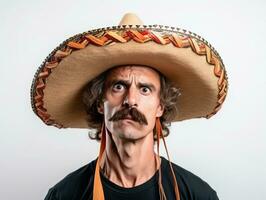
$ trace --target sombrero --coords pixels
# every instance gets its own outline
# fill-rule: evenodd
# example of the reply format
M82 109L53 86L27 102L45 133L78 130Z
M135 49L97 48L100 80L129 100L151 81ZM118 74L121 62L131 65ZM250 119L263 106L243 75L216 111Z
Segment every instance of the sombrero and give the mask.
M49 54L38 69L33 80L31 90L31 101L33 110L40 119L47 125L52 125L61 128L89 128L86 119L86 114L81 97L85 87L88 82L103 72L115 66L128 65L142 65L151 67L159 71L163 74L176 86L180 88L181 94L179 98L178 105L179 112L174 121L178 121L202 117L209 118L218 112L224 102L228 89L228 81L225 68L222 59L214 48L204 39L200 36L192 32L182 29L174 27L158 25L144 25L136 15L132 14L126 14L122 19L119 26L108 27L91 30L74 36L64 41Z

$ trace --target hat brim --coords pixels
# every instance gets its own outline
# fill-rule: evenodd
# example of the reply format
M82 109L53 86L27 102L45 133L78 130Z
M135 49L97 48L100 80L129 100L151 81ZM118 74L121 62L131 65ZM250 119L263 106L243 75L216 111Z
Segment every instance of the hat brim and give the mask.
M51 54L37 72L32 87L32 101L33 109L38 116L47 124L59 127L84 128L89 128L86 119L86 114L81 97L85 87L89 81L110 68L122 65L142 65L151 67L159 71L167 77L176 87L180 88L181 94L178 103L178 114L174 121L179 121L194 118L204 117L208 118L215 114L220 108L226 96L228 84L226 73L221 59L217 52L204 40L198 36L183 32L170 30L165 27L160 27L160 29L139 27L113 27L113 29L98 30L82 34L70 39L65 42Z

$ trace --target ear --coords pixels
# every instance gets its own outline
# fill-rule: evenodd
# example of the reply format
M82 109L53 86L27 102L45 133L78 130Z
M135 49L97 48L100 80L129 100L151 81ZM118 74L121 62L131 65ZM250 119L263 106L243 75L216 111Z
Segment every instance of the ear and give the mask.
M159 104L159 105L156 112L156 117L161 117L163 115L164 111L164 106L161 104Z

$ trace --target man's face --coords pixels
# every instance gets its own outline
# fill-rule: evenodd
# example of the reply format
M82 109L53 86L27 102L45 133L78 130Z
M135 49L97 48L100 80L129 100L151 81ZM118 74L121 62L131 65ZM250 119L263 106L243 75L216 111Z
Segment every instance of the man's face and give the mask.
M106 79L105 86L104 100L103 107L99 109L103 112L106 128L112 133L113 137L129 140L137 140L143 138L149 134L153 134L153 130L155 123L156 117L160 117L163 113L163 109L160 103L160 78L158 73L151 68L139 66L129 66L125 67L119 67L111 70ZM128 114L116 115L118 111L125 110L129 111L132 107L136 114L142 114L145 119L137 117L137 119L133 118L140 115L134 115L132 112L122 112Z

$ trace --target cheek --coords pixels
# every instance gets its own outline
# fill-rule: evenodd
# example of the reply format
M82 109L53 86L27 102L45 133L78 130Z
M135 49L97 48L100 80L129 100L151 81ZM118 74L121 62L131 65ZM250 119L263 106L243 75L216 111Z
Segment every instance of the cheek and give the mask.
M143 113L146 117L149 123L155 123L156 117L160 117L162 113L162 110L160 105L157 99L152 99L145 101L145 103L142 111Z
M142 103L143 107L143 109L145 109L146 114L152 115L156 115L158 112L158 111L162 110L160 109L161 105L160 107L160 101L156 98L150 98L148 99L144 99Z

